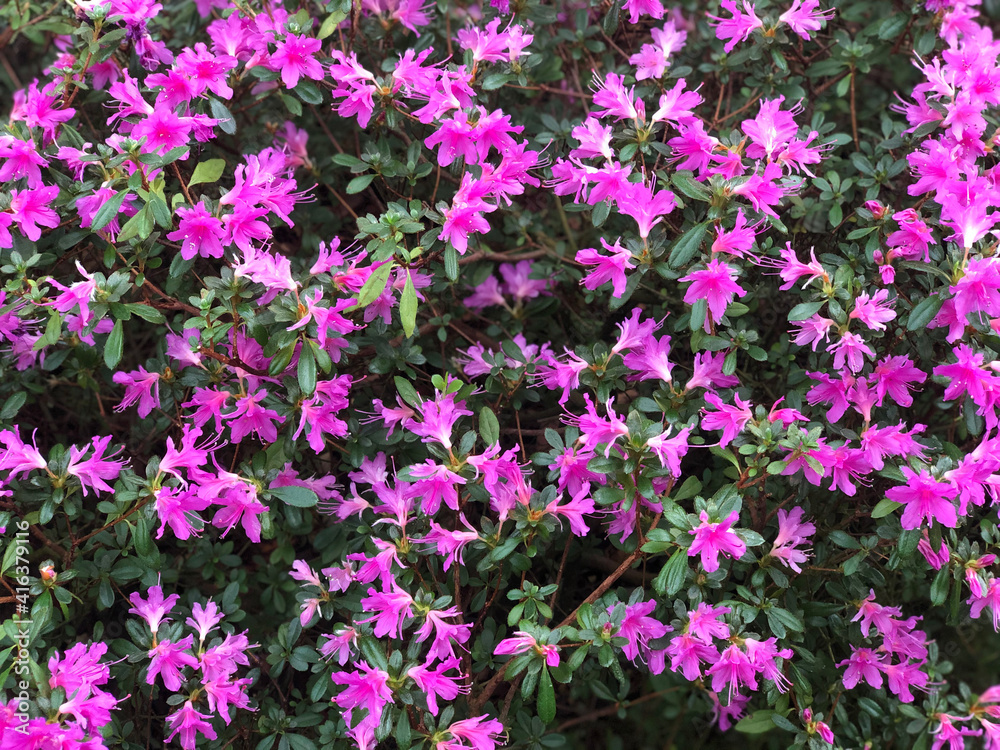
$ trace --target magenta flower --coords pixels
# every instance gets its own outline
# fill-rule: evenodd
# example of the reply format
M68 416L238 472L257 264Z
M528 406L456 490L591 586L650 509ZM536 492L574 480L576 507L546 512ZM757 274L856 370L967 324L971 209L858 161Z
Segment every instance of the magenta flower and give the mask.
M16 429L0 431L0 444L5 448L0 453L0 470L5 470L10 472L7 478L11 479L35 469L46 469L47 461L41 454L34 443L34 437L31 445L22 442Z
M174 737L180 734L180 744L183 750L195 750L198 733L209 739L216 739L217 735L211 724L204 720L212 718L210 714L202 714L195 709L191 700L187 700L181 708L166 717L166 722L172 730L167 738L167 742L172 741Z
M193 636L189 635L177 643L173 643L169 640L165 639L156 643L147 655L152 659L147 670L146 682L150 685L154 685L156 676L162 677L165 688L173 693L179 691L184 681L182 671L184 667L197 667L199 663L197 658L186 652L193 646Z
M950 484L937 481L925 468L918 474L903 465L900 469L907 481L906 485L891 488L885 493L889 499L906 505L901 517L902 527L907 530L919 528L923 520L929 524L936 522L950 528L957 527L957 510L952 500L958 495L958 489Z
M625 657L633 661L639 656L641 650L644 654L649 648L649 641L664 637L672 629L650 615L656 607L656 601L636 602L626 607L625 615L618 630L615 635L626 639L626 644L622 647Z
M172 609L180 597L176 593L164 598L162 588L157 585L148 589L148 598L144 600L140 593L136 592L130 595L129 600L133 606L129 609L129 613L142 617L148 624L154 638L161 623L171 621L166 616Z
M843 678L843 684L846 689L853 689L862 679L873 688L878 689L883 685L882 666L882 659L871 648L858 648L852 647L852 653L850 658L836 664L837 668L847 665Z
M744 296L748 293L734 281L737 277L736 270L714 257L703 270L695 271L678 280L691 283L684 296L684 303L691 305L702 299L706 300L710 317L706 317L704 324L706 333L710 330L710 322L719 323L735 296Z
M413 607L414 601L410 594L394 585L388 592L378 592L373 587L367 590L368 596L361 600L362 610L373 613L371 617L363 620L358 620L358 623L374 622L374 635L378 638L386 636L401 638L405 620L413 617Z
M702 429L707 430L723 429L723 434L719 443L720 447L724 447L734 440L752 418L751 402L743 400L738 394L733 395L737 406L732 406L724 403L720 397L713 393L706 393L704 397L706 402L719 411L713 412L704 411L701 423Z
M620 245L618 241L611 245L601 238L602 244L611 257L604 255L593 249L583 249L578 251L576 255L577 262L596 267L585 276L581 282L588 290L593 290L610 281L612 283L613 297L620 297L624 294L627 282L626 271L636 268L631 252Z
M719 569L719 553L738 560L746 551L746 545L735 532L731 530L732 525L739 520L739 514L735 511L722 521L716 522L711 522L706 511L701 511L700 516L701 524L687 533L696 537L688 551L688 557L701 554L701 563L705 571L709 573L714 572Z
M732 18L723 18L706 14L715 24L717 38L727 42L724 48L727 55L739 43L746 40L754 30L764 27L762 21L756 16L754 5L748 0L743 0L742 4L745 14L738 9L735 0L721 0L720 6L731 14Z
M324 68L315 58L315 54L320 51L322 42L318 39L289 34L278 45L276 50L270 55L270 65L273 70L280 71L283 82L288 89L294 89L301 77L305 77L315 80L321 80L324 76Z
M896 313L890 309L892 303L888 299L888 290L880 289L872 297L866 292L862 292L855 300L854 310L850 313L849 318L861 320L869 329L878 331L885 330L885 323L892 320L896 317Z
M795 507L790 512L782 509L778 509L778 532L771 551L770 556L779 560L788 567L797 573L801 573L800 564L805 562L808 558L808 550L798 549L800 545L807 543L816 531L815 525L810 522L802 522L804 510L800 507Z
M343 710L350 725L353 709L360 707L367 709L368 713L361 723L375 728L380 723L383 710L386 704L392 701L393 695L388 685L389 674L382 670L373 668L363 661L355 663L356 671L334 673L331 678L334 683L348 686L345 690L332 699Z
M111 435L102 437L95 436L90 443L81 448L72 445L69 452L70 460L66 469L67 474L76 477L80 482L83 495L86 496L88 486L96 491L113 492L113 488L107 484L107 480L116 480L127 461L118 461L110 460L123 451L123 447L108 456L104 455L106 449L112 439ZM86 460L80 461L92 448L93 454Z
M183 259L189 260L197 256L208 258L221 258L224 250L225 229L221 220L208 211L203 202L200 202L192 208L179 207L176 211L179 218L178 229L168 234L167 238L176 242L181 242L181 255Z
M21 190L11 189L10 210L13 221L17 224L23 234L31 241L36 242L41 238L41 227L52 228L59 226L59 216L49 205L59 194L59 186L49 186L32 189Z
M659 460L663 468L667 468L675 478L679 478L681 474L680 461L687 453L689 448L688 439L690 428L684 427L674 436L668 438L666 432L662 433L647 440L647 446Z
M834 362L834 368L843 372L845 362L850 372L857 373L864 367L865 356L874 357L875 353L862 337L848 331L843 331L839 340L828 348L831 353L835 353Z
M810 32L820 30L822 23L831 19L835 13L833 8L823 11L819 11L819 0L794 0L792 6L779 16L779 21L785 23L798 35L807 41L811 40Z
M448 701L454 700L459 694L469 693L470 688L459 683L464 677L461 671L459 659L453 657L444 661L435 669L430 668L433 662L429 661L424 664L410 668L406 673L426 695L428 708L432 715L437 716L439 708L437 703L438 697ZM454 677L443 674L454 669L460 673Z
M723 651L718 660L708 671L708 675L712 675L712 690L717 693L728 686L729 699L745 685L752 690L757 690L758 686L756 677L757 673L748 655L741 650L739 646L732 644Z
M537 655L543 657L548 666L555 667L560 664L560 656L557 646L538 643L534 636L524 631L516 631L513 637L500 641L494 649L494 655L510 655L521 654L533 649Z
M236 410L226 417L231 420L230 425L232 440L237 443L251 433L255 434L266 444L277 442L277 425L284 422L285 418L275 411L261 406L260 402L268 395L266 390L262 389L254 393L249 393L243 397L236 400Z
M122 411L138 401L138 415L143 418L149 415L154 408L159 408L160 402L158 386L161 376L159 372L148 372L141 365L135 372L115 372L112 378L115 383L126 387L125 394L115 410Z
M701 668L703 664L714 664L719 659L719 653L716 647L689 633L684 633L672 639L666 650L667 654L671 657L671 671L676 672L680 670L687 681L694 681L702 677Z

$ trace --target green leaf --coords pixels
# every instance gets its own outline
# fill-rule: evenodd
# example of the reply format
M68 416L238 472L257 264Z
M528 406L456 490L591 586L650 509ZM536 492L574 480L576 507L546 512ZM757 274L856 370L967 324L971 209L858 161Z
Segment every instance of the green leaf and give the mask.
M776 711L768 709L755 711L753 714L742 719L735 725L735 729L739 732L753 735L765 733L775 728L772 718Z
M321 40L325 39L334 33L339 25L347 18L347 14L341 11L335 11L328 16L323 22L318 33L318 38Z
M148 305L140 303L127 303L125 306L128 311L149 322L154 323L164 323L166 319L160 311Z
M943 296L939 294L935 294L922 300L913 307L908 317L907 328L910 331L915 331L923 329L932 321L942 307L944 300Z
M115 218L119 211L123 201L129 193L127 190L119 192L102 205L93 218L90 229L94 232L98 231L104 227Z
M104 359L106 366L110 369L115 369L121 360L123 353L123 325L121 320L117 320L112 330L108 336L104 349Z
M224 159L218 158L201 162L196 166L192 175L188 183L188 187L204 183L213 184L219 180L225 170L226 164Z
M710 223L706 222L697 225L678 238L671 250L668 259L669 265L674 268L679 268L685 266L699 250Z
M270 495L278 498L287 504L295 507L304 508L308 508L316 506L318 502L318 495L312 490L304 487L293 485L294 486L272 487L269 490Z
M803 321L811 317L819 311L826 302L821 301L819 302L806 302L795 305L789 313L788 320L791 322Z
M930 600L933 607L941 606L947 601L949 590L951 585L952 577L950 566L944 565L937 573L931 585L930 592Z
M899 508L903 507L903 504L892 500L888 498L883 498L875 507L872 511L871 516L874 519L882 518L889 515Z
M538 689L537 700L537 710L539 718L547 725L555 719L556 713L556 703L553 683L548 671L547 667L543 667L541 673Z
M376 174L364 174L353 178L348 184L346 188L346 194L356 194L361 192L366 189L375 178Z
M216 99L210 98L209 104L212 117L220 121L217 126L225 133L231 135L236 133L236 124L232 115L226 106Z
M685 170L677 172L671 177L672 184L681 192L685 195L696 200L706 202L710 199L711 195L710 191L703 185L693 179L693 173Z
M855 539L845 532L840 530L830 531L828 535L828 539L838 546L847 549L860 549L861 546Z
M62 320L61 315L57 312L52 312L47 323L43 336L38 339L33 346L33 351L37 351L47 346L54 344L60 340L62 329Z
M380 296L387 286L390 274L395 264L392 260L383 263L374 270L359 292L356 304L357 309L366 307L372 303Z
M652 582L654 590L661 596L674 596L683 586L688 570L688 557L685 549L677 549Z
M449 243L445 247L443 258L446 277L451 281L456 281L459 276L458 254L456 249Z
M415 289L413 284L411 275L407 271L405 284L401 296L399 304L400 318L403 328L404 333L408 338L413 335L415 328L418 303Z
M314 355L311 342L304 341L301 348L297 368L297 378L299 386L305 396L310 396L315 392L317 377L316 361Z
M500 437L500 428L498 420L495 414L488 406L484 406L481 410L479 416L479 432L487 446L497 445Z
M16 392L5 401L3 406L0 410L0 420L11 420L18 412L22 406L26 403L27 397L27 391L21 390Z

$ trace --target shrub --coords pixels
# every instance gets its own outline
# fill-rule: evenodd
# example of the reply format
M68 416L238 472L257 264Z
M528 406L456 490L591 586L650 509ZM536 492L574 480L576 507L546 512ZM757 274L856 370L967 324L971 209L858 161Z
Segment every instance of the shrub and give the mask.
M27 0L1 8L0 60L11 87L9 122L0 135L0 368L0 522L6 538L1 599L11 610L0 640L0 750L162 746L312 750L320 748L709 747L744 737L753 747L1000 747L998 530L1000 322L997 53L987 14L971 2L780 2L662 5L660 0L492 0L490 4L378 0L283 3L90 0L47 6Z

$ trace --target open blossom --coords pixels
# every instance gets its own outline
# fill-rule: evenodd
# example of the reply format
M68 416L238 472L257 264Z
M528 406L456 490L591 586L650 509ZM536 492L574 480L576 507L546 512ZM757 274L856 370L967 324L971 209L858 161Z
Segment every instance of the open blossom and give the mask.
M627 249L621 246L617 240L612 246L602 237L601 242L605 250L610 256L602 254L597 250L591 249L582 249L577 252L576 257L577 262L596 267L585 276L581 283L588 289L593 290L610 281L612 284L613 296L620 297L624 294L627 282L626 271L635 269L632 253Z
M747 39L754 30L764 27L762 21L756 16L754 5L748 0L742 1L743 11L739 9L735 0L721 0L720 6L731 14L730 18L717 17L707 14L716 27L716 35L718 39L726 41L725 52L730 53L737 44Z
M918 529L922 521L929 523L937 522L952 529L957 525L957 510L952 500L957 496L958 490L948 483L936 481L925 469L918 474L905 466L899 467L908 484L887 489L886 496L891 500L905 504L905 508L900 520L904 529Z
M770 556L779 560L797 573L801 573L800 564L808 559L807 549L798 549L800 545L807 543L816 531L815 525L808 521L802 522L804 511L800 506L788 511L781 509L777 510L779 530L771 551Z
M516 631L513 637L505 639L499 642L494 650L494 655L507 655L520 654L532 650L544 658L547 665L554 668L560 664L560 657L557 645L539 644L535 637L524 631Z
M704 325L706 332L710 330L710 322L719 323L735 296L745 296L748 292L736 283L736 270L714 257L703 270L695 271L680 279L680 282L692 282L685 293L684 302L691 305L702 299L706 301L710 318L706 317Z
M719 569L719 555L724 554L735 559L740 558L746 551L746 545L735 532L731 530L732 525L739 520L739 515L736 511L732 513L725 519L718 522L710 522L707 511L701 511L700 516L701 524L688 533L696 537L688 551L688 556L701 555L701 563L706 572L710 573Z
M723 429L723 434L719 443L720 447L724 447L734 440L752 418L751 403L741 398L738 394L733 395L737 405L733 406L725 403L720 397L713 393L706 393L704 397L707 404L715 407L718 411L713 412L705 411L701 423L702 429L709 430Z
M807 41L811 40L810 32L821 30L822 23L832 18L835 11L831 9L824 11L819 11L819 0L794 0L792 6L779 16L779 21L786 24L799 36Z

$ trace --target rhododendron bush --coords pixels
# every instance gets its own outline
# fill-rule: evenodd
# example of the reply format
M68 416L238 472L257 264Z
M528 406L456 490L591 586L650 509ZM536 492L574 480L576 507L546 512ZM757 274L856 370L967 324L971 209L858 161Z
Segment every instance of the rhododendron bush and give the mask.
M662 2L658 0L317 0L14 1L0 9L0 80L5 121L0 128L0 604L0 750L199 747L221 750L612 748L1000 748L1000 259L1000 71L990 6L956 0Z

